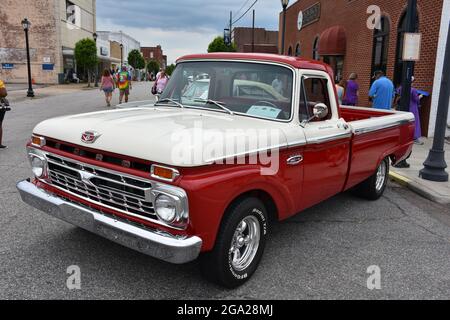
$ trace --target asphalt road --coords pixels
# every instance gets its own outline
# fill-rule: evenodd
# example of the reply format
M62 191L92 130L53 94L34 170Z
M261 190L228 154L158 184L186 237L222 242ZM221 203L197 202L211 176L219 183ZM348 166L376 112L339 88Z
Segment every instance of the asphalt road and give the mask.
M8 113L4 122L6 150L0 150L0 299L309 299L448 299L450 295L450 208L434 204L402 188L391 183L384 197L376 202L368 202L347 194L339 195L284 222L274 225L262 263L253 278L245 285L235 290L226 290L206 282L201 276L197 262L179 266L165 263L143 255L48 216L22 203L15 188L16 181L31 176L24 146L35 124L50 117L104 109L103 97L95 90L13 104L13 111ZM81 290L69 290L66 285L68 266L79 265L81 272ZM381 289L368 290L367 286L368 266L379 266L381 274ZM149 99L150 84L135 85L131 100Z

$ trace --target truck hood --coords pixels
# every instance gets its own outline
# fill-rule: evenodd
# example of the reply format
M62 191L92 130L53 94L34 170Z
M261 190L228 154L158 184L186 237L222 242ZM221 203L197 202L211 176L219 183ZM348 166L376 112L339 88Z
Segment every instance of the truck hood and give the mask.
M39 135L82 146L164 164L181 167L189 167L205 165L221 160L246 154L251 154L261 150L283 147L287 145L286 136L283 131L283 127L290 125L284 123L222 113L213 111L190 109L184 109L173 107L146 107L98 112L54 118L42 122L35 127L34 134ZM86 144L81 140L82 134L87 131L95 131L100 136L93 144Z

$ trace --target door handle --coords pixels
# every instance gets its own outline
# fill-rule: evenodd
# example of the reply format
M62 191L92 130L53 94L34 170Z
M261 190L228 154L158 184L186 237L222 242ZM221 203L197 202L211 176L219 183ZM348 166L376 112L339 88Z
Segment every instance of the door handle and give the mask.
M287 159L287 164L290 165L296 165L300 164L303 160L303 156L301 155L294 155Z

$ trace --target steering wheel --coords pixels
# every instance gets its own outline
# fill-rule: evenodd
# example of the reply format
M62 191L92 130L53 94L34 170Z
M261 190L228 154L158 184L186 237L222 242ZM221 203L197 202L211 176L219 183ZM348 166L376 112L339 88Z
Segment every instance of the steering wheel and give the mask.
M261 104L265 104L273 107L277 109L280 109L279 106L278 106L271 102L267 101L257 101L257 102L253 104L253 106Z

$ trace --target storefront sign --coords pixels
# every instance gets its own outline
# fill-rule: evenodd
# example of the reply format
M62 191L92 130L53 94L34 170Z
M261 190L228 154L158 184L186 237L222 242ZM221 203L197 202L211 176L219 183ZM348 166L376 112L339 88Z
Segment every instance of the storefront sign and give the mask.
M320 19L321 9L321 5L320 3L316 3L302 12L301 11L302 19L302 23L301 28L303 28L313 23L318 21ZM299 18L300 20L300 16L299 14Z
M7 70L9 70L14 68L14 64L10 63L2 63L2 69Z
M402 57L403 61L416 61L420 60L421 46L421 39L422 35L419 33L405 33L404 36L403 53Z
M42 64L42 70L49 71L53 71L54 69L54 64Z

